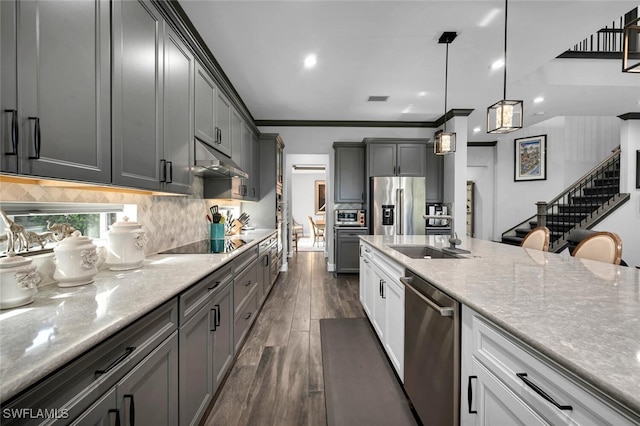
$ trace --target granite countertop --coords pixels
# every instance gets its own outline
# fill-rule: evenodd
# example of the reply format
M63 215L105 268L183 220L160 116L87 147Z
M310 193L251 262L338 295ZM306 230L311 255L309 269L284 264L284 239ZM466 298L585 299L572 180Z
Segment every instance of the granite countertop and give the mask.
M429 245L437 247L448 247L448 236L360 236L362 240L371 244L395 261L406 267L547 356L571 372L634 411L640 414L640 270L550 253L476 239L464 239L460 247L471 252L465 259L412 259L390 248L394 244Z
M0 311L0 401L4 401L41 379L183 291L218 268L255 246L276 231L270 229L251 231L238 237L250 237L254 240L228 254L171 254L148 256L141 268L128 271L118 271L100 270L92 284L75 287L61 288L54 284L40 288L32 304Z

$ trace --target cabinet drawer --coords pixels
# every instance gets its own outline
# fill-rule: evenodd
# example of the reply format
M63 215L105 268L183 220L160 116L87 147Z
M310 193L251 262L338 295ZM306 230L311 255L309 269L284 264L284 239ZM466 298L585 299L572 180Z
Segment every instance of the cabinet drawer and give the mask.
M179 299L180 321L180 325L185 324L200 308L206 304L211 296L233 279L231 263L222 267L200 281L180 295Z
M475 314L472 320L472 352L474 360L480 363L542 417L553 424L573 424L572 422L582 425L625 425L638 424L639 419L606 396L598 392L553 361L534 351L502 330ZM545 399L524 381L529 381L566 409L557 408L552 402ZM565 408L570 405L571 409Z
M252 261L257 260L259 246L257 245L245 252L246 253L239 254L237 258L233 262L233 272L234 276L238 276L242 271L250 265Z
M239 346L254 320L257 315L258 302L257 299L257 291L253 291L247 299L246 303L241 306L234 321L234 345L237 352Z
M113 386L131 369L177 329L177 300L172 300L143 317L59 370L28 389L7 403L3 404L3 408L23 409L30 408L34 411L40 409L51 409L65 410L66 417L53 422L47 419L3 419L2 424L67 424L78 416Z
M234 278L234 311L236 315L252 292L257 286L257 259L241 273Z

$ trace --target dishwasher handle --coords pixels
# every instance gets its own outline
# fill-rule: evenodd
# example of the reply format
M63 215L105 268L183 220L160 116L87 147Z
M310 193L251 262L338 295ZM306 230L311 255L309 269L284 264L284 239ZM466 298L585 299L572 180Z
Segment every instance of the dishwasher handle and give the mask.
M430 299L426 297L416 289L415 289L411 283L411 277L401 277L400 280L403 284L417 296L426 303L433 309L439 312L441 316L446 317L453 317L454 313L454 309L449 307L444 307L440 306Z

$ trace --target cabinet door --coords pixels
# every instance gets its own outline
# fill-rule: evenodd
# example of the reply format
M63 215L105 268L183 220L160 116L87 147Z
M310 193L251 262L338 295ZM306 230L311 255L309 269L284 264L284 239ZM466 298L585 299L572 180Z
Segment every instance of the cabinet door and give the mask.
M217 148L218 138L215 121L216 119L215 113L216 99L216 86L213 79L209 73L200 63L196 62L195 87L195 137L208 144Z
M358 235L364 234L363 232L344 230L337 230L337 238L335 239L336 249L336 273L357 273L359 269L359 240Z
M443 164L444 156L436 155L431 151L428 150L426 160L426 203L441 203L443 200Z
M426 154L426 144L397 144L397 163L396 174L399 176L416 176L421 177L426 175L426 163L427 159Z
M137 0L113 2L112 35L114 41L113 58L113 128L113 145L112 149L113 167L113 183L141 188L156 190L161 186L162 133L163 65L163 21L159 13L150 2Z
M16 41L17 22L16 5L15 1L0 1L0 130L0 172L18 173L18 147L19 137L18 128L19 124L17 106L17 86L16 65L17 61L16 50L17 46Z
M234 355L233 324L234 325L232 291L233 285L231 282L226 288L219 292L212 302L213 313L217 316L213 333L213 391L215 392L220 385L233 360Z
M18 4L17 36L18 40L17 60L20 152L19 173L108 183L111 179L110 60L110 17L108 1L25 1Z
M209 303L203 307L188 321L179 329L179 373L180 425L197 424L207 408L213 394L213 344L211 333L216 317L212 307Z
M171 426L178 424L178 339L177 332L175 332L161 344L120 381L117 386L118 407L127 426L137 423L142 425Z
M335 186L334 199L336 203L364 203L365 185L365 150L363 146L357 146L353 147L337 147L335 150Z
M248 189L248 198L254 201L260 201L260 150L258 138L253 132L249 131L250 145L250 151L251 167L249 171L250 177L250 185Z
M396 144L384 144L372 143L367 146L368 153L369 173L371 177L378 176L396 176Z
M193 152L193 129L194 57L185 44L169 26L165 24L164 77L164 114L163 125L164 153L163 157L167 162L167 172L165 189L172 192L190 193L193 178L192 174Z
M404 382L404 315L405 311L404 296L404 286L396 280L388 277L386 285L386 333L385 349L396 371L402 382Z
M218 150L228 156L232 156L231 145L231 115L232 105L224 93L218 88L216 91L216 103L215 107L216 125L219 134L218 139L218 143L216 146Z
M384 342L386 338L386 299L387 285L385 277L378 268L374 264L372 270L372 274L370 279L371 283L371 287L374 292L373 309L373 314L372 323L375 330L378 335L381 342Z
M70 426L104 426L119 425L123 419L117 407L116 389L113 388L104 395L70 424Z

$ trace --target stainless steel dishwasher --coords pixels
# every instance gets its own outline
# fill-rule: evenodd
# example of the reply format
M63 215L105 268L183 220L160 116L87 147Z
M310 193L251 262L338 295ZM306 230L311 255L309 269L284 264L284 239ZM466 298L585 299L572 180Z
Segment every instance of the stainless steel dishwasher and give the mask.
M400 279L406 286L405 297L405 328L404 383L405 390L424 425L459 425L460 328L459 303L410 271L406 271L407 276Z

